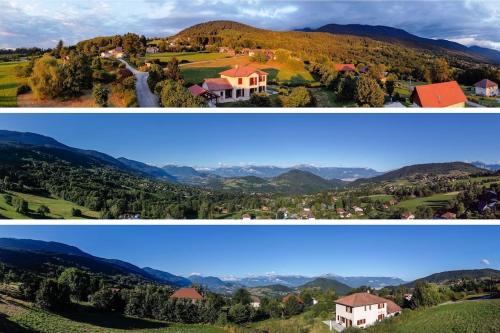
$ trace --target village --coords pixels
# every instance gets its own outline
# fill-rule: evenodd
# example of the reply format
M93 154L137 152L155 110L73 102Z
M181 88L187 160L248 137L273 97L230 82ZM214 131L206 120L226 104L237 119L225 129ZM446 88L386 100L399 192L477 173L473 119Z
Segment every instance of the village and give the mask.
M305 60L292 51L283 49L239 48L211 45L198 45L189 39L146 39L133 34L108 40L85 41L74 47L64 47L62 40L55 49L45 53L45 57L52 56L55 61L50 66L66 67L87 57L92 66L84 71L90 75L88 81L79 83L80 88L62 92L48 92L36 86L37 78L33 77L32 71L43 50L37 56L14 58L18 61L0 63L0 71L6 71L5 80L13 80L15 88L3 92L13 95L8 105L31 106L89 106L190 107L373 107L396 108L416 107L431 108L492 107L500 106L498 83L483 76L484 69L456 70L445 59L437 58L427 67L420 67L416 73L397 73L402 69L392 68L382 63L336 63L330 60L321 63ZM133 46L99 46L95 43L116 43L124 45L125 41ZM171 80L175 85L158 85L166 80ZM130 76L135 77L134 81L123 81Z

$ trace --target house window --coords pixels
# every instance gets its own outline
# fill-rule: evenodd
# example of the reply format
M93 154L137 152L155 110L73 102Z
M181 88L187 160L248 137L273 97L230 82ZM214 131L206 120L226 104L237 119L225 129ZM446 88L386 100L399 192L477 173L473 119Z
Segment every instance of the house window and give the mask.
M348 313L352 313L352 307L346 306L346 312Z
M358 325L363 325L367 322L366 321L365 319L360 319L362 320L357 320L357 325L360 326Z
M383 315L385 314L380 314L379 316L378 314L378 319L379 321L383 320L385 316Z
M265 75L261 75L259 79L261 83L262 82L265 82L266 80L266 76Z
M251 88L250 90L250 94L254 94L257 90L256 88Z
M254 78L250 78L250 86L256 85L256 79Z
M225 94L226 98L232 98L232 91L233 93L232 89L227 89L226 91L225 89Z
M365 304L364 308L364 311L367 311L367 306Z
M236 92L236 98L244 97L244 89L237 89Z
M223 99L224 95L224 91L221 91L220 93L220 97L222 97Z
M238 84L241 85L243 84L243 78L238 78Z
M380 309L384 308L384 304L386 303L381 303L379 304L378 305L378 309Z

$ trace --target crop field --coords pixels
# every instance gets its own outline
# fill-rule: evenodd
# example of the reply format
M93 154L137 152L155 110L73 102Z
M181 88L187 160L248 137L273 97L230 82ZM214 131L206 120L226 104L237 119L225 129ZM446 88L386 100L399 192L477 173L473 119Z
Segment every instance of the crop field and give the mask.
M17 86L22 83L23 83L27 80L23 78L17 78L15 74L15 67L21 64L26 64L26 62L0 62L0 107L17 107Z
M487 333L500 332L500 299L495 300L467 301L459 303L443 305L430 308L412 311L408 310L403 312L401 316L386 320L366 330L367 333L383 333L387 332L402 333Z
M6 202L4 195L0 195L0 216L9 219L38 219L42 218L47 219L78 219L71 215L72 208L79 209L81 210L83 216L80 218L95 219L100 217L99 213L86 208L61 199L38 196L14 192L8 192L13 197L19 197L27 201L30 212L27 216L16 212L13 207ZM50 213L43 217L35 212L41 205L45 205L50 209Z
M438 209L445 208L449 202L455 198L459 192L449 192L451 193L437 194L426 197L412 199L403 201L396 205L395 207L399 208L403 208L408 210L414 212L418 206L427 206L433 209Z
M175 57L179 61L196 62L213 60L225 58L226 56L225 54L221 53L194 52L193 52L168 52L162 53L150 54L146 55L146 59L158 59L163 62L167 62L171 60Z

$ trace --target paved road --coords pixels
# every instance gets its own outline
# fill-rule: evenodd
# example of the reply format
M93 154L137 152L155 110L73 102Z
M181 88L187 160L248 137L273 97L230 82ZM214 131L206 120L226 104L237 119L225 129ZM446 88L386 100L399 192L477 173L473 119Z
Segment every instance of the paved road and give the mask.
M139 107L159 107L159 101L157 96L150 91L147 81L149 74L148 72L142 72L137 70L131 66L123 59L117 59L125 64L126 68L130 70L134 74L136 78L136 91Z

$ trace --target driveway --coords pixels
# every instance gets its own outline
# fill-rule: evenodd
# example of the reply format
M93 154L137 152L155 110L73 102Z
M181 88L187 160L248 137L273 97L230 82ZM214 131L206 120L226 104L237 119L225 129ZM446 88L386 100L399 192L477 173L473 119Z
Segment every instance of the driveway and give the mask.
M130 65L126 61L122 59L117 59L121 62L125 64L126 68L132 72L136 78L136 92L138 103L140 107L159 107L159 100L157 96L151 92L147 83L147 80L149 76L149 72L142 72L137 70Z

